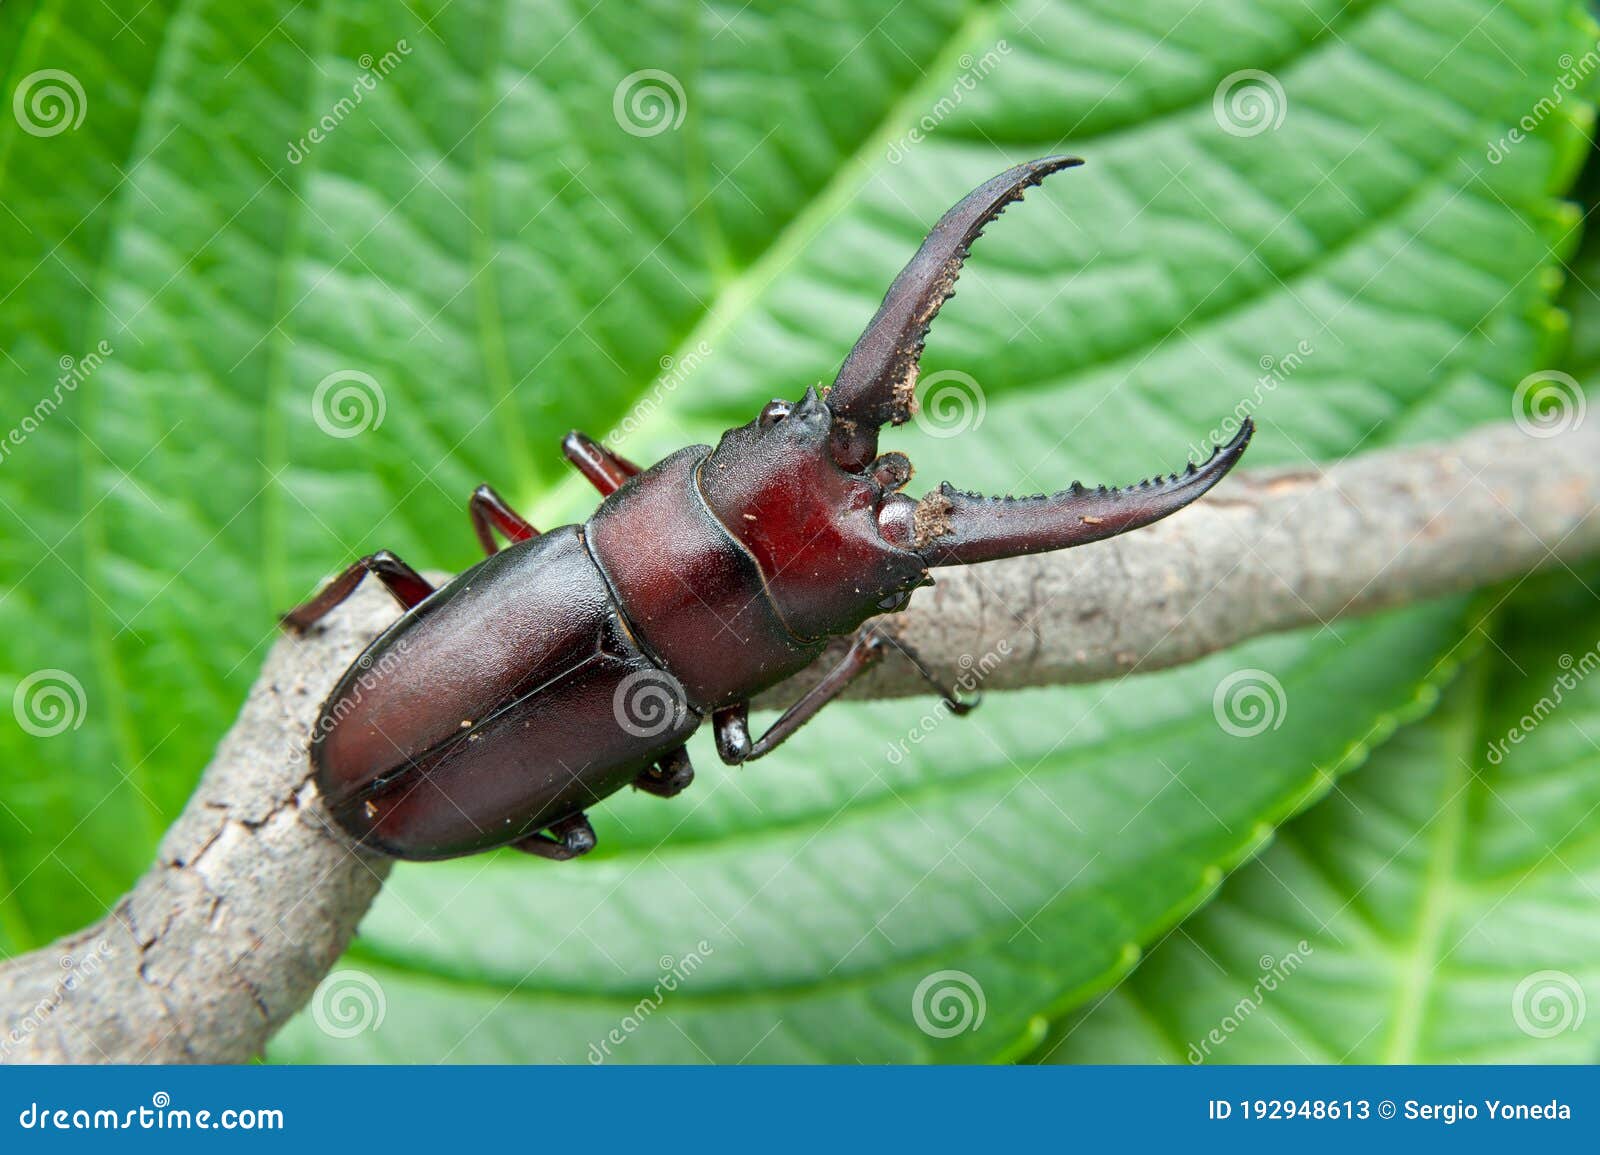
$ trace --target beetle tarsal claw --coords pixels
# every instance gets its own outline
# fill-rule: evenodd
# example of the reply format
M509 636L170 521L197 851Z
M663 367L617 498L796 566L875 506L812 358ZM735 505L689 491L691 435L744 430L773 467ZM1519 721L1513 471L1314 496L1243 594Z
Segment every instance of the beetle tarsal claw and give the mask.
M1204 494L1225 476L1241 456L1254 430L1248 418L1230 443L1216 448L1206 462L1163 477L1149 478L1123 488L1088 488L1077 482L1056 494L1025 497L991 497L959 491L946 483L917 502L911 513L910 547L934 566L964 564L1072 547L1124 533L1169 516Z

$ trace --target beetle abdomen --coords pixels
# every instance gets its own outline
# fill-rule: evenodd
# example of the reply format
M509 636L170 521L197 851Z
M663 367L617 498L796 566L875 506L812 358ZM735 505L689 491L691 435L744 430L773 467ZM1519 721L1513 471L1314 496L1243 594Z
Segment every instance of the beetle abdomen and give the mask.
M346 674L324 705L311 745L319 787L340 825L367 845L400 858L440 858L472 853L521 838L614 792L695 730L701 717L688 709L631 718L623 712L626 693L663 676L634 642L576 526L566 526L502 551L459 576L381 635Z

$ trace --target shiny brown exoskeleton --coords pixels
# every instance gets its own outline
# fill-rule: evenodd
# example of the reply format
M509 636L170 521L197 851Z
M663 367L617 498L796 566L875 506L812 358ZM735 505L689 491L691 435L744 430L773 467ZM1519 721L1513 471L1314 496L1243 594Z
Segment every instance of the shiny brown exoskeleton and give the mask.
M1077 546L1147 525L1198 498L1226 474L1246 448L1250 425L1200 467L1123 489L1073 487L1050 496L994 499L941 487L916 501L899 493L912 473L904 454L877 454L878 430L910 418L919 357L928 329L981 229L1029 187L1078 160L1057 156L1020 165L978 187L940 220L893 286L827 392L767 404L755 421L726 433L715 448L692 445L643 471L575 431L562 443L566 455L604 497L590 521L540 534L485 485L473 493L468 512L489 558L438 589L387 551L359 560L284 622L302 632L344 600L368 572L377 576L407 610L345 674L324 705L310 744L319 790L340 825L366 846L400 858L441 859L509 844L548 858L574 858L596 844L584 810L628 784L668 798L688 786L694 774L683 743L710 714L720 757L732 764L759 758L783 741L882 655L887 639L869 620L900 609L933 568ZM843 634L854 637L838 664L753 742L746 723L750 698L801 671ZM964 709L951 689L939 687L952 708ZM496 552L496 529L511 543Z

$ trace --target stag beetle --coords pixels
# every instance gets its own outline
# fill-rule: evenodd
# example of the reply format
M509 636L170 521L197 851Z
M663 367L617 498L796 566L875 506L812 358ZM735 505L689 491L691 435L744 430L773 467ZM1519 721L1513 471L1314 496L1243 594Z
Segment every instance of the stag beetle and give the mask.
M883 655L888 637L869 620L901 609L934 568L1078 546L1151 524L1203 495L1237 463L1252 433L1249 422L1201 466L1123 489L1072 487L1050 496L992 499L942 486L917 501L900 493L912 470L901 452L878 453L878 430L909 419L923 341L981 230L1028 188L1079 160L1054 156L1016 166L976 188L941 219L897 278L828 391L768 403L753 422L726 432L716 447L690 446L643 470L574 430L562 451L604 498L588 522L540 533L485 484L470 496L469 517L488 557L438 589L387 550L360 559L282 621L301 633L347 598L366 574L374 574L406 609L334 686L310 741L318 789L338 823L362 845L402 859L441 859L509 845L546 858L569 859L591 850L597 840L584 810L629 784L665 798L683 791L695 774L683 743L710 714L719 755L730 765L760 758L784 741ZM753 741L747 724L750 699L807 667L833 637L852 637L840 662ZM918 662L919 671L958 710L957 694Z

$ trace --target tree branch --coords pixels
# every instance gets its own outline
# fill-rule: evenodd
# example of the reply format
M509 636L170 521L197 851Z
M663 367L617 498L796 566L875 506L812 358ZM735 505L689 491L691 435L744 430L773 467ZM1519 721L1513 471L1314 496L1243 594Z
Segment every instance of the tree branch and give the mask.
M1488 428L1445 445L1376 453L1328 469L1258 472L1234 477L1194 507L1153 528L1072 551L943 572L892 626L936 671L982 671L985 689L1086 682L1178 665L1255 636L1459 591L1600 553L1600 429L1537 440L1510 425ZM397 612L382 590L367 586L310 638L280 640L191 800L164 839L155 863L101 923L0 965L0 1062L242 1062L260 1053L270 1035L303 1004L344 949L387 873L388 861L352 848L330 828L309 779L305 744L323 696L360 650ZM927 686L904 660L886 662L854 690L861 697L926 693ZM797 686L763 697L763 706L790 702Z
M397 612L380 588L365 590L330 619L328 629L303 639L280 639L192 797L163 839L153 864L104 919L82 931L0 965L0 1062L244 1062L261 1053L267 1038L305 1002L344 949L387 874L390 860L351 848L328 824L311 783L306 743L324 696L365 645Z

